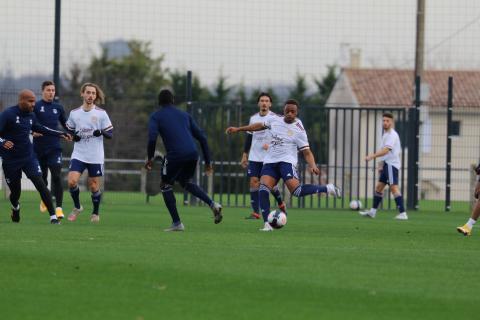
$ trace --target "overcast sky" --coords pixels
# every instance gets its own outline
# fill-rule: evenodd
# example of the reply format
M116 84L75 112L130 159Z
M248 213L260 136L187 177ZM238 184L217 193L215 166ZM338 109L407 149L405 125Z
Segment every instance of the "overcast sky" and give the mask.
M140 39L151 42L154 55L165 54L165 67L192 70L204 83L211 84L222 71L232 84L243 81L247 86L286 84L292 83L296 72L306 74L310 79L324 74L327 64L347 64L349 47L361 49L362 67L412 68L414 60L416 9L416 0L167 0L71 0L62 2L61 72L66 73L73 62L86 64L94 54L98 54L100 41ZM54 0L0 0L0 76L4 77L8 71L17 76L35 73L51 73L53 68ZM427 0L426 33L426 67L440 69L480 69L480 0Z

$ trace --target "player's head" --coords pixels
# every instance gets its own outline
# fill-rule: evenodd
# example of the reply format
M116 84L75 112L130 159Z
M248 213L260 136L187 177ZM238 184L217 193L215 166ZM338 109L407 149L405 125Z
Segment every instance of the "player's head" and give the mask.
M166 89L163 89L159 92L158 97L158 103L160 106L164 106L171 105L174 103L174 96L172 92L170 90Z
M394 117L392 113L386 112L385 114L384 112L382 116L383 120L383 129L386 130L390 130L394 125Z
M289 99L285 102L284 109L284 121L287 123L293 123L295 120L298 114L299 104L295 99Z
M36 98L34 93L30 90L26 89L22 90L21 90L18 96L18 105L21 111L24 112L32 112L34 108Z
M257 100L257 104L260 110L260 114L265 115L270 109L272 105L272 98L269 94L265 92L261 92L258 96Z
M99 86L97 84L93 83L84 83L81 87L81 96L83 99L84 104L89 105L100 105L104 104L105 100L105 96L103 92Z
M54 100L55 94L55 85L53 81L47 80L48 81L44 81L41 86L42 92L42 99L47 102L51 102Z

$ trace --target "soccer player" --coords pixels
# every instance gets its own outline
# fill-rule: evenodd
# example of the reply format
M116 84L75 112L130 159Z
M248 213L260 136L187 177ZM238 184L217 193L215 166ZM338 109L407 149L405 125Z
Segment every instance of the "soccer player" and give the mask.
M173 189L174 181L178 181L183 188L207 204L212 210L214 217L214 223L217 224L222 221L222 206L214 201L197 185L192 182L197 163L199 157L194 138L199 141L205 161L205 170L207 175L211 175L213 171L210 159L209 149L206 137L204 133L197 125L193 119L189 114L178 109L174 105L174 97L171 91L165 89L160 91L158 98L158 102L161 108L150 116L148 128L148 145L147 147L148 159L145 164L146 170L151 170L154 156L157 138L160 135L166 150L166 154L163 165L162 174L161 190L165 203L172 219L172 225L164 231L184 231L185 228L179 216L176 205L176 201Z
M247 168L247 174L249 178L252 213L245 219L260 219L259 208L259 192L261 172L263 164L263 161L268 149L267 130L260 130L262 131L247 132L241 163L242 167ZM270 110L272 103L272 98L267 92L261 92L256 100L259 108L259 112L250 117L249 124L268 121L272 117L277 117L277 115ZM282 199L282 198L277 186L275 186L271 191L277 202L280 210L286 212L286 206Z
M480 216L480 201L478 201L478 199L480 195L480 164L476 167L475 171L477 175L477 183L475 189L474 195L477 200L475 205L472 211L471 216L468 220L465 225L457 227L457 231L465 236L470 236L474 225L477 221Z
M86 83L81 86L81 96L83 100L83 104L79 107L71 111L68 119L66 123L67 128L74 134L73 139L75 141L70 163L68 177L68 184L71 196L74 203L74 207L68 217L68 221L75 221L84 208L80 205L78 181L86 168L88 172L87 186L91 192L91 197L93 205L93 209L90 220L93 223L99 223L99 208L101 200L100 177L103 176L104 154L103 138L111 139L113 135L113 126L106 111L98 107L99 104L103 104L105 99L104 93L98 85L93 83Z
M284 116L272 117L269 121L256 123L240 127L230 127L226 129L226 133L235 133L241 131L256 131L268 129L271 135L271 139L267 154L264 159L261 174L259 195L260 207L264 222L264 227L260 231L273 231L272 227L267 220L270 209L269 194L281 177L291 194L297 197L301 197L312 194L327 193L339 197L341 196L340 189L332 184L322 185L304 184L300 184L296 170L298 159L298 152L301 151L309 167L311 173L318 175L320 171L316 165L314 157L310 149L306 132L301 123L297 118L299 104L295 99L290 99L285 102L284 111Z
M61 174L62 164L62 150L59 138L54 136L48 135L43 136L42 134L34 132L33 146L42 170L42 176L45 183L48 187L48 170L50 170L52 183L51 190L55 198L56 206L56 214L58 219L63 219L64 217L62 206L63 200L63 190ZM54 102L55 92L55 84L51 81L44 81L41 86L42 92L42 99L35 103L34 112L40 124L50 128L57 128L59 122L67 131L66 124L66 119L63 106ZM40 203L40 211L44 213L47 209L42 200Z
M21 180L22 170L32 182L39 193L50 215L50 221L53 225L59 223L53 206L51 194L44 182L42 178L42 172L38 161L33 151L33 147L30 138L31 130L46 135L60 136L69 139L69 134L46 127L39 124L33 111L36 99L34 93L29 90L22 90L19 94L18 105L7 108L0 116L0 154L6 182L10 189L10 201L12 206L11 221L18 223L20 220L20 207L19 200L21 193Z
M390 113L385 113L382 115L383 119L383 128L384 132L382 138L380 150L374 153L367 155L365 159L367 162L376 158L381 158L378 165L379 171L379 179L376 186L373 203L373 207L369 210L359 212L360 215L371 218L375 218L377 209L381 202L383 197L383 192L386 185L390 185L390 191L394 197L399 213L394 218L398 220L408 220L407 214L405 211L403 199L398 183L398 175L401 165L400 157L401 149L400 137L394 128L394 116Z

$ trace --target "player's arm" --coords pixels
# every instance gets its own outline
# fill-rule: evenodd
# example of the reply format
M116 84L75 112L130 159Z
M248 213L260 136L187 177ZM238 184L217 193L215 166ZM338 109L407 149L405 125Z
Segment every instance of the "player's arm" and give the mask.
M213 172L213 168L211 164L211 160L209 148L206 136L203 130L200 129L194 120L191 116L189 116L190 124L191 131L193 136L194 137L199 141L202 151L204 157L205 165L205 171L207 175L211 175Z
M264 130L269 128L269 127L266 123L260 122L256 123L254 123L250 125L238 127L229 127L226 129L226 133L229 134L238 132L243 131L259 131Z
M150 118L148 126L148 133L147 154L147 160L144 166L147 170L151 170L152 168L155 153L157 138L159 130L157 121L156 120L152 115Z
M68 119L65 124L67 131L72 137L72 139L74 142L78 142L82 139L81 138L76 129L75 121L74 121L72 117L72 113L70 113L70 115Z
M480 195L480 164L478 164L476 168L474 170L477 175L477 181L474 192L474 197L477 199L479 199Z
M300 149L305 159L305 160L309 166L311 172L317 175L318 175L320 171L319 170L315 162L314 156L309 147L310 146L307 146Z
M68 132L69 132L69 129L66 123L67 121L65 114L65 111L62 105L59 105L60 112L59 117L59 121L62 127Z
M6 112L2 112L0 115L0 135L3 134L4 130L6 129L7 121L7 116ZM2 146L4 148L8 150L8 149L12 149L14 145L12 141L7 140L0 136L0 143Z
M244 168L246 168L248 164L248 155L251 147L253 136L251 133L247 133L244 145L244 148L241 161L241 166Z
M387 146L385 146L385 147L378 151L370 154L365 157L365 160L368 161L375 159L375 158L384 156L393 149L391 147Z
M36 116L33 116L32 131L35 132L41 133L41 134L54 136L61 137L67 140L71 139L70 135L68 133L50 128L46 126L40 124L37 119Z
M93 131L93 135L96 137L98 137L102 136L106 138L107 139L112 139L113 137L113 126L110 126L104 129L98 129Z

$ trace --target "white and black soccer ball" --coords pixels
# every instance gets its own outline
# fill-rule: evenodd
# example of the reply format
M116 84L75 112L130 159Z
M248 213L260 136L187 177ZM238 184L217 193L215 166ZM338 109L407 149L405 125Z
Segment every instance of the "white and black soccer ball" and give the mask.
M349 205L350 209L353 210L358 210L362 209L362 205L361 201L357 200L352 200Z
M268 216L268 222L273 228L278 229L279 229L286 225L287 221L287 215L282 211L278 209L271 211Z

